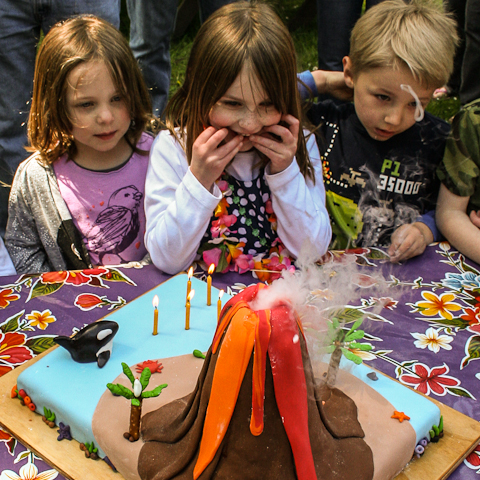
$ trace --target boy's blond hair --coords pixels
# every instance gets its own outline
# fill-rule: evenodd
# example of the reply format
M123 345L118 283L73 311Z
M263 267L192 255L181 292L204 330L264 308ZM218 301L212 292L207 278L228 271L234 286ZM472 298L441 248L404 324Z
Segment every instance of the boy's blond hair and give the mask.
M397 69L403 65L409 69L415 79L428 88L437 88L446 84L453 70L453 59L458 40L455 21L432 0L385 0L367 11L357 22L351 34L350 49L349 55L354 76L366 70L378 67L391 67Z

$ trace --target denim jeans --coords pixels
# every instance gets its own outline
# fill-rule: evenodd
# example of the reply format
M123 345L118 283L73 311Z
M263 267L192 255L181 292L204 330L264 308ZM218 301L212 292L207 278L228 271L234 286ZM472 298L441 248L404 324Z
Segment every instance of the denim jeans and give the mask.
M170 61L170 43L172 34L174 30L178 4L179 0L127 0L127 8L130 21L130 45L139 63L151 95L154 114L158 116L162 114L167 102L170 83L171 68ZM200 16L202 22L212 13L223 5L231 3L236 0L199 0Z
M29 155L24 148L27 144L26 127L32 90L36 51L41 29L46 34L54 24L73 15L91 13L108 20L118 28L120 13L120 0L0 0L0 181L10 185L18 164ZM7 208L9 188L0 186L0 236L4 235L7 218Z
M343 71L342 58L349 54L350 33L357 20L360 19L363 0L317 0L318 51L318 68L323 70ZM382 0L366 0L366 9L377 4Z

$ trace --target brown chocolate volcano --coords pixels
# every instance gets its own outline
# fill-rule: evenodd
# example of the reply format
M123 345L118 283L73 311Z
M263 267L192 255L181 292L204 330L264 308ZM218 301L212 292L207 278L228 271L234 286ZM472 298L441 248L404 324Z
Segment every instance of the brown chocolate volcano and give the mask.
M194 392L186 397L172 402L144 416L142 420L142 435L145 442L139 457L138 470L142 480L193 479L260 479L264 480L299 479L303 480L326 479L371 479L373 475L373 456L369 446L363 441L363 431L357 419L357 408L351 399L338 390L315 384L303 334L292 310L288 305L280 304L269 310L253 312L248 304L264 286L260 284L244 290L225 305L220 323Z

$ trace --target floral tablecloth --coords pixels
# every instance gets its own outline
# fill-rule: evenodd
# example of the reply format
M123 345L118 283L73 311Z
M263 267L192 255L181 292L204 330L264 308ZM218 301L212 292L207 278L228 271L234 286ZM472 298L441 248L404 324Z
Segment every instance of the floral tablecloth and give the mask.
M367 287L378 272L382 273L391 292L381 298L370 296L366 288L348 308L366 313L369 319L363 324L366 334L363 340L375 347L369 351L351 350L369 364L404 383L475 419L480 421L480 360L480 320L480 268L462 257L446 243L431 245L423 255L402 265L391 265L380 250L360 249L348 252L358 266L362 287ZM56 335L70 335L77 329L100 318L169 278L152 266L137 266L129 268L104 267L78 272L55 272L33 276L0 277L0 376L50 347ZM63 477L0 428L0 480L46 480ZM249 273L240 274L213 275L213 283L234 295L246 285L257 282ZM480 445L449 478L457 480L480 479ZM370 314L379 303L383 306L381 313ZM342 256L343 252L332 252L331 257L334 261Z

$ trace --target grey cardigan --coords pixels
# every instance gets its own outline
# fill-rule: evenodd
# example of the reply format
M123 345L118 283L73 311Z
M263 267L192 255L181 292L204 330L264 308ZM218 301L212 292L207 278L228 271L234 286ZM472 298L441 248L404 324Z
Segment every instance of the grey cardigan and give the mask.
M9 215L6 232L5 241L6 246L18 273L36 273L40 272L91 268L90 258L79 233L74 224L67 206L61 195L55 174L52 166L40 163L38 154L34 154L19 165L14 178L9 199Z

